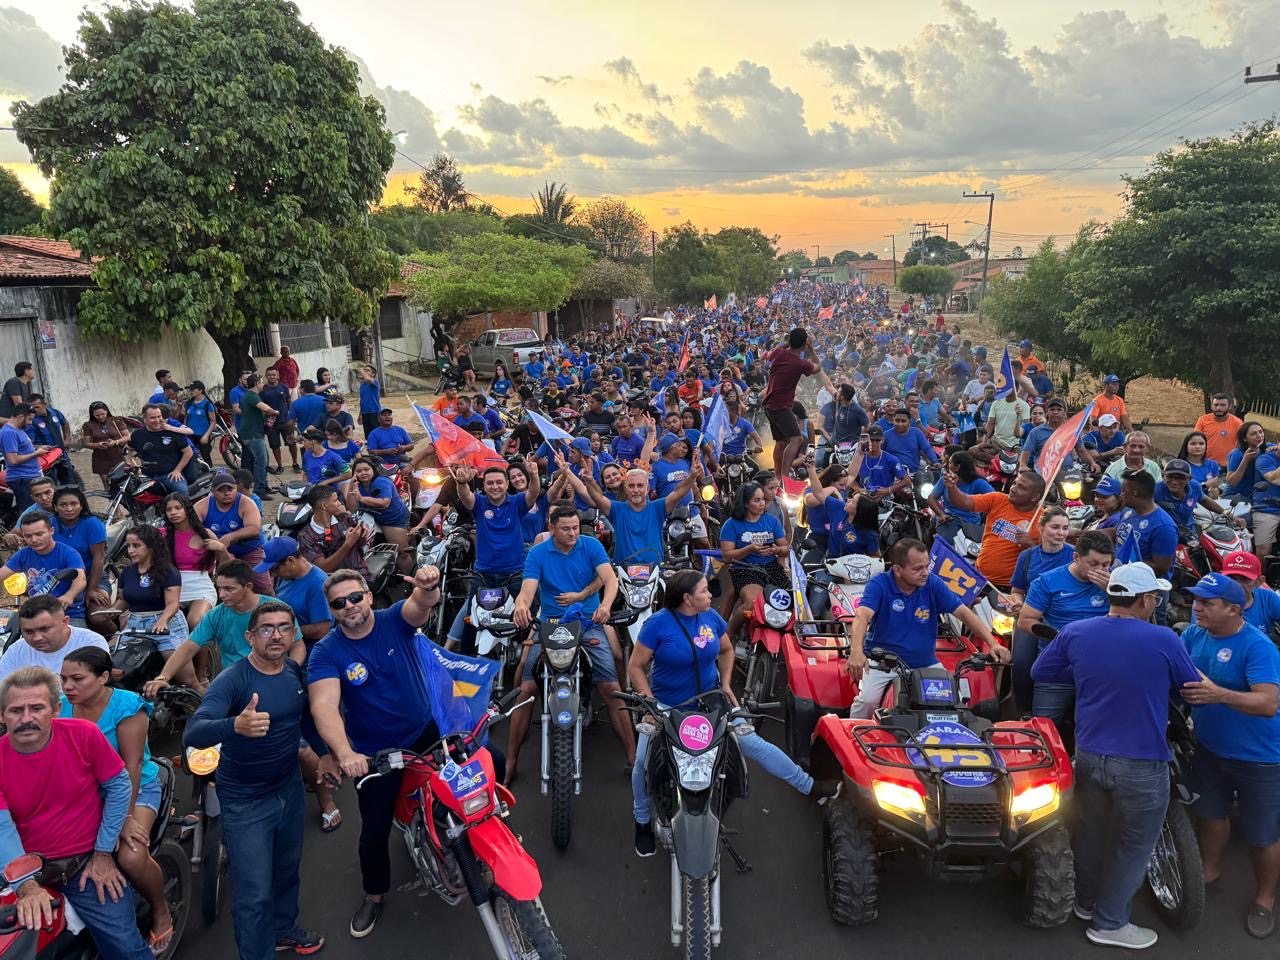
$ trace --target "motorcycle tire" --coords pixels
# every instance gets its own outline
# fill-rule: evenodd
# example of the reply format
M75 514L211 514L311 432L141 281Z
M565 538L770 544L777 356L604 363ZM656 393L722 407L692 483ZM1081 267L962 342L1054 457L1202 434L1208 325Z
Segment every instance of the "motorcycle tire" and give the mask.
M1065 828L1060 825L1043 834L1030 846L1025 855L1023 911L1023 923L1030 927L1054 927L1064 923L1073 913L1075 884L1074 861L1069 836Z
M490 903L511 956L526 957L533 955L542 960L563 960L565 953L550 925L540 900L528 901L515 900L495 885L490 891Z
M243 454L242 445L239 440L225 435L219 443L219 453L226 465L232 470L238 469L242 466Z
M1194 828L1185 805L1176 796L1172 796L1147 871L1147 885L1155 901L1155 906L1165 923L1174 929L1189 930L1198 924L1203 914L1206 894L1203 878L1202 862Z
M681 876L682 891L684 940L686 960L711 960L712 952L710 894L710 881L705 878L697 879Z
M836 922L848 925L862 925L875 920L878 915L879 860L872 827L861 819L847 802L838 800L825 805L823 817L823 868L824 890L829 913Z
M552 753L550 795L551 801L552 840L556 848L562 850L568 847L571 836L571 813L573 790L574 762L574 750L573 729L556 728L552 731L550 740Z
M162 960L169 960L177 951L190 913L192 897L192 873L189 857L185 848L175 841L166 839L154 853L153 857L160 867L163 879L165 898L171 912L173 933L169 946L157 956ZM140 906L140 929L145 939L149 936L151 924L150 911L145 899L135 892L135 903Z
M759 704L767 704L771 702L776 679L777 659L767 652L759 652L752 660L749 667L744 693L746 700Z
M207 816L204 828L203 845L203 856L201 866L201 912L203 921L206 927L214 925L217 921L222 903L224 886L229 868L229 863L222 837L222 828L219 816Z

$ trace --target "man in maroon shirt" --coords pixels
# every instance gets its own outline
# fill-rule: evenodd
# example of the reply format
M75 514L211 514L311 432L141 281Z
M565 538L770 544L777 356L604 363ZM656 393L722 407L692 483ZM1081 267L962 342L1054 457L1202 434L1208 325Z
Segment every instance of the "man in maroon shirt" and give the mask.
M283 345L280 348L280 358L267 369L278 370L280 381L289 391L290 399L295 399L299 381L299 367L296 361L292 358L290 348Z
M767 356L770 365L763 405L774 442L773 450L774 472L781 479L787 475L785 471L794 461L798 453L802 438L801 428L793 410L796 400L796 388L801 377L817 373L828 391L835 396L836 389L829 377L817 364L802 356L807 350L807 332L802 328L795 328L789 332L787 347L778 347Z

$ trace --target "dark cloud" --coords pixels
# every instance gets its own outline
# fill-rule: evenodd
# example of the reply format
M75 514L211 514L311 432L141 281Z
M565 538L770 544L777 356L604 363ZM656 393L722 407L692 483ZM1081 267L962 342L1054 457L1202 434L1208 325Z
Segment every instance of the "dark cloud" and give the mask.
M635 90L646 100L654 104L671 105L675 102L672 97L661 92L655 83L645 83L642 79L637 68L632 60L626 56L607 61L604 65L605 70L627 85Z
M388 128L393 132L404 131L398 145L407 154L424 161L441 149L441 140L436 127L436 118L432 110L415 95L397 88L379 86L373 78L370 68L363 60L349 51L344 51L356 64L359 72L361 92L374 97L384 106ZM397 154L393 169L400 170L417 169L409 162Z
M61 83L60 67L63 61L61 45L45 32L29 14L12 7L0 7L0 125L10 126L9 104L13 100L36 100L55 92ZM12 132L0 132L0 162L31 162L29 153Z

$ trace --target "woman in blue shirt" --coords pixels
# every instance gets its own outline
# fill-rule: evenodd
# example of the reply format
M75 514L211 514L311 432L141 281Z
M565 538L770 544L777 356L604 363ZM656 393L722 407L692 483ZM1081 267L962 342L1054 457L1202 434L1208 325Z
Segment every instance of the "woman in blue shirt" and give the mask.
M136 693L109 687L113 663L108 652L95 647L80 647L64 657L61 673L63 695L60 716L93 722L122 757L133 784L133 801L121 832L117 857L121 869L151 906L150 946L157 955L166 948L173 935L172 915L166 901L162 870L149 853L150 833L157 816L162 794L157 766L151 757L147 741L149 705Z
M1023 551L1018 557L1011 582L1011 593L1017 603L1021 604L1032 582L1042 574L1070 563L1076 552L1066 543L1070 530L1070 524L1065 510L1058 505L1048 505L1043 509L1040 519L1041 543Z
M804 492L803 503L810 536L817 544L815 549L820 556L828 550L829 523L825 504L828 499L834 497L842 501L849 484L847 469L839 464L831 464L818 474L814 464L806 461L809 483Z
M1246 498L1252 498L1256 481L1256 460L1266 447L1265 431L1261 424L1255 421L1245 421L1237 431L1237 448L1228 454L1226 485L1222 493L1226 496L1242 495Z
M523 538L526 545L534 543L539 534L546 532L548 527L549 499L549 491L541 493L536 502L521 518ZM524 463L513 463L508 468L509 496L523 496L529 487L529 475Z
M729 620L730 633L735 636L745 614L765 587L791 589L789 573L781 565L779 558L787 555L789 545L781 522L774 515L766 513L767 496L759 483L749 482L739 490L731 518L721 527L720 547L723 560L730 564L731 581L738 596L738 604Z
M712 599L706 578L696 571L683 570L675 573L667 580L663 609L648 620L641 629L627 668L633 692L651 697L664 707L684 704L701 694L718 688L730 704L738 705L731 688L734 654L723 618L711 609ZM777 747L755 733L743 719L734 723L746 728L736 739L743 756L760 764L768 772L821 803L837 794L836 781L815 781ZM649 857L656 851L650 800L645 780L647 749L653 734L653 718L646 717L641 723L635 763L631 771L636 855Z
M1210 496L1216 496L1220 483L1219 478L1223 469L1216 461L1207 458L1207 436L1201 431L1192 431L1185 436L1176 459L1185 460L1191 467L1191 479L1200 484Z
M53 503L54 517L53 535L55 541L65 544L78 552L82 558L87 577L85 593L87 608L91 611L111 606L109 578L105 571L105 558L106 530L103 521L92 514L84 494L79 487L61 487L56 490Z
M496 397L505 399L512 389L513 385L504 363L495 361L494 376L490 388L490 393Z
M375 457L364 455L355 459L352 472L355 482L349 485L346 496L347 507L352 510L366 510L372 515L387 543L394 544L398 549L397 564L402 572L412 572L413 555L408 546L409 511L391 479L380 472L380 465Z
M349 465L359 455L362 448L362 442L348 436L341 422L334 420L329 420L325 427L325 449L335 453L345 463Z
M304 472L309 483L333 486L340 490L347 479L348 465L339 455L325 446L324 436L317 428L311 427L304 431L300 437L304 452L302 457Z

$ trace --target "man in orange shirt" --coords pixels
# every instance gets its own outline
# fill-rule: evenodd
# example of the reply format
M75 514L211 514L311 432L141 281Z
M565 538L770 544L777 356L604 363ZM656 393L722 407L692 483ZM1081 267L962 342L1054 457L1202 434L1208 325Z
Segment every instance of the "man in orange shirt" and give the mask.
M1029 367L1033 366L1042 371L1046 369L1045 364L1036 357L1032 351L1032 342L1028 339L1023 339L1019 346L1019 355L1018 360L1021 362L1023 371L1027 371Z
M1032 471L1020 472L1006 494L995 492L970 496L958 488L956 475L948 470L944 477L949 502L959 509L985 514L984 532L980 552L976 562L977 569L997 588L1007 590L1012 579L1018 557L1023 550L1039 540L1039 524L1036 518L1037 508L1045 490L1044 479Z
M691 367L685 371L685 380L677 389L679 399L688 406L695 406L702 400L702 383L697 377L696 371Z
M1194 429L1204 434L1207 440L1206 456L1225 467L1230 453L1237 445L1237 434L1242 424L1242 420L1230 412L1232 402L1229 396L1219 392L1211 397L1211 412L1203 415L1195 422Z
M1119 422L1123 431L1127 434L1132 431L1132 425L1124 399L1118 395L1120 380L1115 374L1107 374L1103 380L1103 392L1094 398L1091 419L1095 422L1105 415L1109 414L1115 417Z

